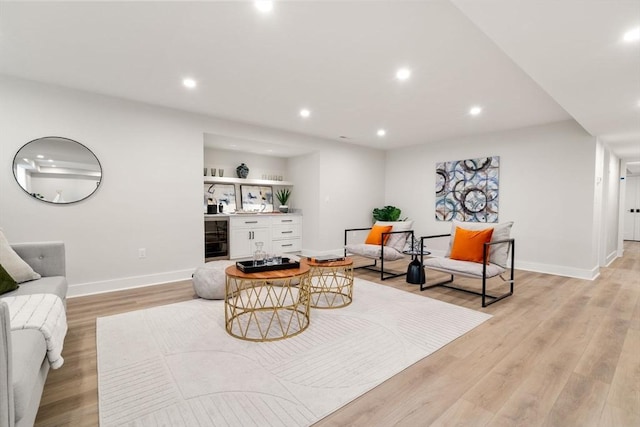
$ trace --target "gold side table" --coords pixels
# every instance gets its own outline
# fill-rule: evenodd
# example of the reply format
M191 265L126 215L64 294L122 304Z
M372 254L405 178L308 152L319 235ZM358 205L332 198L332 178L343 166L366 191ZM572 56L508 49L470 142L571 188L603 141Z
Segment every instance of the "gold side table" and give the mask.
M244 273L235 266L226 267L225 326L228 333L234 337L246 340L262 342L279 340L297 335L306 329L309 324L310 303L309 290L310 283L309 276L310 267L301 261L299 268L250 273Z
M353 260L347 257L343 260L328 262L317 262L308 257L306 261L310 268L310 285L311 307L323 309L340 308L351 304L353 297Z

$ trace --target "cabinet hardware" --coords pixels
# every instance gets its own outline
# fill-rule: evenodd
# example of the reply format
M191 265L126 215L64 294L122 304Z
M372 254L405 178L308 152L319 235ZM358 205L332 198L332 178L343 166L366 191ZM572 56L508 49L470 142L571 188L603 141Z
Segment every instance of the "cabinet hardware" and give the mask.
M291 230L289 231L284 231L280 233L282 234L289 234L294 232Z
M293 220L289 219L287 220L281 220L281 222L293 222Z
M255 224L259 222L257 221L244 221L246 225L247 224Z
M283 244L280 246L285 247L293 246L293 244Z

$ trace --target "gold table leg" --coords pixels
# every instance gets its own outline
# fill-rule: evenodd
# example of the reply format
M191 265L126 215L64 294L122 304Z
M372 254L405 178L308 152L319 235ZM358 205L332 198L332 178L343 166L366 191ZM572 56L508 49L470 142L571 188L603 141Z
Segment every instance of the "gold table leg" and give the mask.
M263 342L279 340L297 335L303 331L309 326L310 302L309 288L310 284L309 273L289 278L273 279L250 279L227 276L226 281L225 316L225 326L228 333L234 337L246 340Z
M353 296L353 264L343 266L312 266L310 272L311 279L310 282L311 307L323 309L340 308L351 304Z

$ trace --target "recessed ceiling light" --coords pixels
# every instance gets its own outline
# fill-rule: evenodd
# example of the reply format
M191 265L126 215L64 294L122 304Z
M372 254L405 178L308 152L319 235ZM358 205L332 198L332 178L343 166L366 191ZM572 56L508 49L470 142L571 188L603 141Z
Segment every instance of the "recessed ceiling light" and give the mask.
M478 106L473 106L469 111L470 114L474 116L475 116L479 115L482 111L482 108Z
M184 78L182 82L184 86L190 89L192 89L196 87L197 86L197 82L192 78Z
M37 158L42 159L44 158L44 156L39 154L39 155L36 156Z
M628 31L624 34L623 39L626 42L632 42L639 41L640 39L640 27L637 27L633 29Z
M386 135L386 130L382 129L380 129L377 131L377 135L380 137L382 137Z
M400 68L396 73L396 78L401 81L406 80L411 76L411 70L407 68Z
M53 162L53 159L49 159L48 162Z
M274 6L272 1L261 1L259 0L254 2L255 7L261 12L264 13L268 13L272 11Z
M301 117L307 118L309 117L311 113L310 110L306 109L301 109L299 114L300 114Z

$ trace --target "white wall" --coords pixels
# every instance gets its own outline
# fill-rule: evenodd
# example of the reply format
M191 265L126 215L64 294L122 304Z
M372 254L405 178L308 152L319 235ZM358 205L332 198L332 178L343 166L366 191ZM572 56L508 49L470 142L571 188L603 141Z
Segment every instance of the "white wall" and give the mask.
M307 147L311 153L288 160L288 179L294 182L292 202L304 215L303 248L311 254L342 247L342 232L345 227L369 222L371 209L384 203L384 155L382 151L316 138L133 102L4 76L0 76L0 166L0 224L10 242L61 240L66 243L69 296L120 289L189 278L195 268L203 262L203 166L207 166L204 157L204 134L218 134L278 145ZM82 202L68 205L54 205L38 201L26 195L15 182L11 170L13 156L24 143L46 135L65 136L83 143L95 153L103 166L103 180L96 194ZM146 248L147 257L139 260L137 251ZM224 176L234 176L235 171L229 170ZM352 170L352 163L362 164Z
M315 248L324 253L341 253L344 245L344 230L348 228L370 227L372 223L372 208L384 206L385 189L385 157L384 152L378 150L366 149L350 145L340 145L320 151L319 177L320 177L318 200L319 212L319 230L318 243Z
M280 157L271 156L207 147L205 141L204 154L204 165L203 169L207 167L207 176L211 177L211 169L215 167L217 176L219 176L219 170L223 169L224 173L224 177L230 177L237 178L236 167L243 162L249 169L249 173L246 179L266 179L270 176L276 175L282 177L282 181L288 180L288 159ZM236 202L236 209L242 209L241 196L241 189L240 185L235 185ZM275 193L285 186L273 185L274 202L273 203L274 209L278 209L279 203L275 197ZM288 205L293 209L295 204L294 191ZM203 188L205 192L209 189L210 184L205 184ZM266 178L262 177L266 174Z
M515 221L512 234L516 239L516 264L518 268L585 278L594 278L598 271L598 251L594 244L599 236L593 228L596 215L594 206L596 150L596 141L572 120L553 124L450 140L435 144L411 147L387 152L385 202L401 207L404 214L415 220L414 227L418 235L449 233L451 223L435 221L435 162L500 155L499 221Z
M262 178L262 174L276 173L294 184L289 204L290 208L303 213L303 254L315 255L329 253L342 253L345 228L366 227L370 225L372 208L384 205L384 151L331 141L324 141L320 144L312 144L313 150L310 154L286 158L244 153L235 151L205 148L204 163L210 167L225 167L225 176L235 176L235 166L244 161L250 168L249 178ZM232 170L234 175L227 175L226 169ZM297 138L299 144L305 144L304 140ZM280 187L274 186L274 192Z
M320 155L317 151L309 154L294 157L289 160L289 167L290 181L294 182L294 186L291 194L293 208L301 211L303 216L303 235L302 244L303 252L313 254L314 248L318 247L320 240L320 217L319 200L320 188L319 159Z
M219 174L218 169L223 168L225 177L237 177L236 167L242 163L245 163L249 169L248 179L265 179L262 175L278 175L283 177L283 180L288 180L287 172L288 168L288 163L286 158L248 153L236 151L204 147L204 166L209 168L208 174L210 177L210 168L216 168L216 174Z
M187 115L145 105L2 77L0 81L0 116L3 122L0 137L0 194L0 224L11 242L60 240L65 242L70 295L107 290L186 278L203 257L202 236L202 132ZM46 135L61 135L78 141L90 148L100 160L103 168L103 180L97 192L85 201L67 205L54 205L38 201L28 196L19 188L12 175L11 168L13 156L24 143ZM138 248L146 248L147 258L138 259Z
M249 125L16 79L3 76L0 80L0 165L0 225L11 242L59 240L66 242L70 296L187 278L203 260L202 184L204 159L203 136L208 133L308 148L311 153L287 159L287 179L294 182L292 202L304 215L303 250L310 254L340 251L344 229L371 225L371 209L389 204L401 207L404 215L414 219L417 235L448 232L449 224L434 221L434 168L437 161L501 155L500 188L500 220L515 220L513 233L517 240L517 261L519 268L589 278L597 275L599 235L593 227L599 216L605 215L605 254L611 251L613 227L609 205L616 197L611 191L614 182L602 181L609 189L603 193L606 208L594 209L596 141L573 121L459 139L387 152ZM68 205L45 204L27 196L16 184L11 171L12 157L26 141L53 134L72 138L90 147L103 164L104 180L95 195L80 203ZM616 172L611 169L616 159L602 155L603 178ZM138 259L138 248L146 248L147 259ZM246 162L254 172L258 164Z
M606 266L612 262L618 255L618 245L619 223L620 211L619 207L620 187L620 160L607 145L603 146L602 189L602 203L601 207L602 211L601 218L602 224L600 232L600 247L599 262L600 266Z

